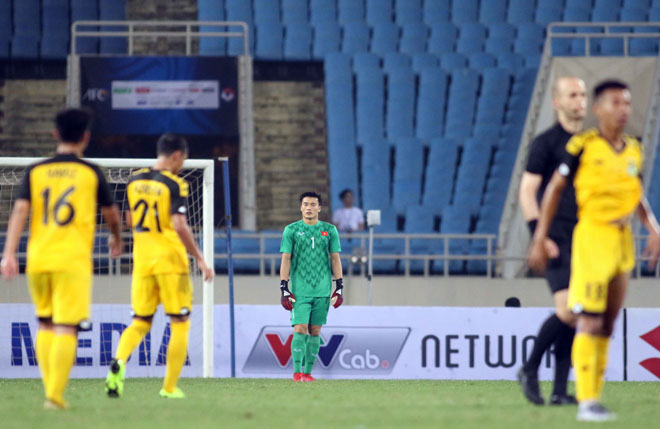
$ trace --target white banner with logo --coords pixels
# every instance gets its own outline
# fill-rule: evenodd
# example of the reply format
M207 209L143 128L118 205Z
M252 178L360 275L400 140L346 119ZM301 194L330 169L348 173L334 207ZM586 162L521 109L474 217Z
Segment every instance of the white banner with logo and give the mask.
M380 307L347 306L330 312L327 325L322 330L322 344L313 373L320 378L440 379L515 379L516 371L530 355L538 328L553 310L542 308ZM235 309L236 375L240 377L291 377L293 371L291 357L292 330L288 313L278 306L260 306L238 305ZM659 380L660 371L660 309L629 309L617 322L610 350L609 364L606 376L607 380ZM31 304L0 304L0 378L39 377L34 348L37 325ZM116 349L120 333L130 322L130 305L94 305L92 311L94 322L92 331L80 333L77 358L71 377L105 377L108 365ZM128 375L138 377L163 377L169 333L167 319L159 309L150 336L137 348L129 362ZM220 377L230 376L230 346L228 305L216 305L215 310L214 375ZM188 361L181 376L201 377L202 341L201 306L193 309ZM554 359L546 355L541 366L540 378L552 380Z

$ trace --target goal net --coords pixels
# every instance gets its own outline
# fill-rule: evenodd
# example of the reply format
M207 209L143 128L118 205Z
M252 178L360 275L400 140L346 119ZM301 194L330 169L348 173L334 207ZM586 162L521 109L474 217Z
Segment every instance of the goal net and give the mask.
M132 235L126 225L124 216L128 209L126 186L134 170L154 165L154 159L90 159L102 169L122 216L124 247L120 258L110 259L108 244L109 230L99 210L93 255L94 277L93 281L92 328L79 334L76 364L72 372L71 377L105 377L108 366L115 353L121 332L131 323L130 291L132 267ZM24 273L29 225L26 225L18 250L18 256L21 274L10 287L12 291L0 303L0 323L0 349L10 348L11 358L0 363L0 377L39 377L34 348L38 326L28 292ZM213 282L205 282L195 260L191 258L190 264L194 290L194 300L187 360L181 375L196 377L213 377ZM179 176L188 181L190 192L187 219L209 266L213 267L213 206L214 166L212 160L187 160ZM169 320L160 306L155 315L150 333L133 353L127 364L127 374L132 377L160 377L164 375L170 332ZM9 217L27 166L39 160L38 158L0 158L0 244L4 247L5 233Z

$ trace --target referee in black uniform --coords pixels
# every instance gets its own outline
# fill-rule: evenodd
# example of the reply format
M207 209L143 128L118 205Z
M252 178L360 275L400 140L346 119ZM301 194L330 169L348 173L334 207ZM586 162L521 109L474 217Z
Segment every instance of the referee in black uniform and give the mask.
M549 403L553 405L576 404L575 398L567 393L567 382L571 360L571 350L575 329L576 317L568 310L567 302L570 274L572 233L577 220L577 209L574 187L570 182L562 195L556 216L551 226L545 246L550 259L545 275L555 301L555 313L543 322L540 328L529 359L518 372L518 380L527 399L537 405L544 405L544 400L540 392L538 380L538 369L544 354L554 343L555 361L554 389ZM563 158L566 144L572 135L581 131L586 112L587 97L585 84L581 79L574 77L562 77L555 81L552 88L553 107L557 116L557 123L549 129L535 138L531 146L526 169L522 177L519 195L520 205L532 236L539 216L540 202L547 184Z

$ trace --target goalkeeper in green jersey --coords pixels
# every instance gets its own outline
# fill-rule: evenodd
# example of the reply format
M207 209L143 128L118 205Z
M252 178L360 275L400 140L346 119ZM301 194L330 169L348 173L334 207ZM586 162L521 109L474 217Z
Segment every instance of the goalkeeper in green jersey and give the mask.
M281 286L281 305L291 312L291 322L294 328L294 335L291 344L291 350L294 367L293 381L314 381L311 372L319 351L321 328L326 322L330 304L337 308L343 303L343 291L342 268L340 257L341 250L338 232L335 226L318 219L322 204L322 197L314 192L304 192L300 197L302 219L287 226L284 230L280 250L282 257L280 270ZM333 274L335 278L335 290L331 297Z

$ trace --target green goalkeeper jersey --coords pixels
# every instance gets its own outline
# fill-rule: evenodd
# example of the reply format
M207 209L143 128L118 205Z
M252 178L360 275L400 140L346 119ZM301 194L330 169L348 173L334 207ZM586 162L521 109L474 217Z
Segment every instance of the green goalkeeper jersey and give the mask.
M311 226L306 224L302 219L287 226L284 230L281 244L280 253L291 253L290 284L290 290L295 296L306 297L329 297L332 289L332 277L329 253L339 253L341 249L338 232L334 225L320 221Z

